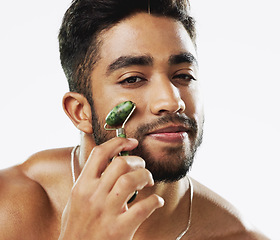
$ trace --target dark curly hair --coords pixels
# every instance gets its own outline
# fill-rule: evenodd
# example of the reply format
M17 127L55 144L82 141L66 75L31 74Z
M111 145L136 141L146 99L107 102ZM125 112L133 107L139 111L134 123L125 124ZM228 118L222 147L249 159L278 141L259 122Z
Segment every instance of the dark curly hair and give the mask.
M196 31L194 19L190 16L189 9L190 8L188 0L74 0L69 8L66 12L63 19L59 34L59 41L60 57L62 66L68 81L70 91L80 93L84 95L92 106L92 96L90 75L98 58L99 47L98 36L101 32L114 26L114 25L136 13L149 11L152 15L169 17L178 20L183 24L195 46Z

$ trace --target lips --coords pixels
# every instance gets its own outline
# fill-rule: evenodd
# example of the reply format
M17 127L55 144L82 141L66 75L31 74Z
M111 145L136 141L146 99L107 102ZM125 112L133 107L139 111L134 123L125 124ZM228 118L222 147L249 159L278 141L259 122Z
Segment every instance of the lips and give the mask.
M177 142L182 142L188 134L189 130L189 129L183 126L169 126L167 127L161 128L154 131L148 133L147 136L160 141L172 143Z
M183 132L188 132L189 130L189 129L183 126L170 126L162 128L156 130L149 133L148 134L166 133L170 133Z

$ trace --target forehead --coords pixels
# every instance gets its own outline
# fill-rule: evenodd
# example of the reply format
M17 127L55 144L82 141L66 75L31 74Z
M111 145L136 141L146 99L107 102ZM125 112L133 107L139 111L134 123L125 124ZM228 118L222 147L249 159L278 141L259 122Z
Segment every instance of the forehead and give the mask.
M148 55L157 60L167 60L169 56L183 52L188 52L195 56L196 56L195 47L182 23L170 18L150 15L146 13L139 13L139 14L124 20L100 35L101 44L100 51L100 58L104 63L113 61L113 60L125 55Z

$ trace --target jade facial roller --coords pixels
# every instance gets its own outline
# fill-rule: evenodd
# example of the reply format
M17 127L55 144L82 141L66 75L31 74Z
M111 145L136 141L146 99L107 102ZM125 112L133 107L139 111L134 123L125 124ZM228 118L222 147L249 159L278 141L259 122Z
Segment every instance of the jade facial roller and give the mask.
M133 102L129 101L125 101L116 106L110 111L105 120L106 124L104 125L104 129L107 130L116 130L116 136L126 138L125 130L124 127L126 123L132 114L136 107L136 106ZM136 197L139 191L135 191L134 195L129 199L128 203L131 203ZM127 151L124 151L119 153L120 156L127 156L129 155ZM110 128L107 127L110 126Z

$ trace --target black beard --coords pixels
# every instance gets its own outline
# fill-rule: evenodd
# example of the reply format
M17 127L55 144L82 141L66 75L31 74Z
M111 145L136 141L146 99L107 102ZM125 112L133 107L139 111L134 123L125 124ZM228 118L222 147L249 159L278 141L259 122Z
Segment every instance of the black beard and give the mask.
M193 119L189 119L185 114L172 114L168 115L164 115L152 123L146 124L139 126L133 135L139 142L138 146L130 154L135 155L142 157L146 163L146 167L152 174L155 182L172 182L177 181L183 178L190 170L192 166L194 159L195 154L202 141L203 135L202 127L199 133L197 122ZM144 142L145 138L145 135L167 123L181 124L189 129L188 133L188 137L190 142L190 146L183 145L178 147L168 147L164 149L166 157L165 159L154 159L151 154L147 149Z
M135 155L144 159L146 163L146 167L152 174L155 182L173 182L182 179L191 169L194 159L195 154L202 141L203 135L202 125L199 132L197 122L193 119L188 118L185 114L173 114L171 115L164 115L157 120L151 123L140 125L129 137L136 138L139 142L138 146L131 153L131 155ZM187 150L184 145L176 148L172 147L165 149L167 159L164 162L159 159L154 159L151 154L144 145L145 136L148 132L160 127L162 125L170 122L184 125L190 129L188 136L191 143L189 148ZM92 110L92 114L93 136L96 144L99 145L107 141L111 138L111 134L103 128L93 108Z

